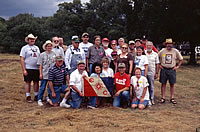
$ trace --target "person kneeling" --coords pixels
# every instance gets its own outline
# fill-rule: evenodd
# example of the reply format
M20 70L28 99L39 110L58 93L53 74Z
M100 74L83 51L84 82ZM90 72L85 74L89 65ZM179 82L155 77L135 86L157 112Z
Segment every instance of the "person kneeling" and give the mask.
M114 83L116 90L116 94L115 92L114 97L113 106L116 107L120 107L121 100L125 100L127 103L128 105L129 95L130 80L130 76L129 75L125 73L126 67L124 63L119 63L118 66L119 72L115 73L114 78Z
M48 86L49 84L48 91L49 95L52 102L52 104L50 105L57 106L58 106L60 98L60 94L63 93L65 93L65 95L61 103L60 102L60 107L70 108L70 105L66 104L66 102L68 98L70 93L70 88L65 85L64 84L64 79L66 78L67 74L67 72L64 65L63 64L63 57L61 56L56 56L56 64L51 68L50 69L48 75Z
M133 90L134 98L133 97L131 108L135 109L137 107L140 109L145 109L149 101L149 91L147 89L148 85L149 85L147 80L146 77L142 76L141 75L142 72L140 68L135 68L135 76L132 76L131 79L131 86Z

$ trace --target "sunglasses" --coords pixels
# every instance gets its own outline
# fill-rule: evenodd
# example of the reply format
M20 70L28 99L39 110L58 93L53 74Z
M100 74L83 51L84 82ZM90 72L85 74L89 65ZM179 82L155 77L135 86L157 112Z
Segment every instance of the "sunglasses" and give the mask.
M57 40L53 41L56 42L60 42Z
M115 44L110 44L113 45L117 45Z
M126 47L122 47L122 49L129 49Z

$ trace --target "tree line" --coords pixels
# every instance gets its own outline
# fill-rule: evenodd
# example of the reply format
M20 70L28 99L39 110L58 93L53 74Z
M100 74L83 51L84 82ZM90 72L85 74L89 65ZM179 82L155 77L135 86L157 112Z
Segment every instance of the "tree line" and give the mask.
M127 0L92 0L88 3L82 4L80 0L74 0L70 3L65 2L58 5L59 8L56 13L49 17L36 17L32 14L25 13L12 17L7 20L0 18L0 46L2 52L19 53L21 47L25 44L24 39L30 32L39 37L38 38L36 44L41 48L44 42L54 36L59 36L64 38L66 46L67 45L71 44L71 36L76 35L80 36L84 32L88 32L90 35L91 43L94 35L100 35L103 37L107 37L110 39L116 39L123 37L127 40L133 40L136 38L141 38L142 35L146 34L155 45L161 44L165 39L170 37L177 42L189 41L191 50L190 60L189 64L196 64L195 55L195 46L200 44L200 0Z

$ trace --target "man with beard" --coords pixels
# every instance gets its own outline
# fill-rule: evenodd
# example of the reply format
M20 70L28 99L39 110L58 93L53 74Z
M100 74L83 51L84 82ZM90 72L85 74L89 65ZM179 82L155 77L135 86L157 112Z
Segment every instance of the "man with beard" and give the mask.
M54 48L51 50L56 53L56 56L62 56L64 59L64 52L63 48L59 46L59 38L57 37L53 37L52 39L53 45L54 43Z
M111 54L113 50L107 46L109 46L109 39L107 38L103 38L102 41L103 48L105 52L107 58L108 57L109 58L109 62L110 62L112 58Z
M158 53L160 60L160 70L161 68L160 76L160 80L159 80L162 85L161 86L161 98L160 103L165 103L165 92L167 80L169 80L170 88L170 103L174 104L178 104L177 103L174 98L174 94L175 90L174 91L174 86L176 82L176 70L181 66L183 59L182 55L180 53L177 49L173 48L173 44L175 44L175 41L174 43L171 38L167 39L166 40L166 41L162 44L166 46L166 48L164 48ZM177 66L176 64L176 60L179 60Z

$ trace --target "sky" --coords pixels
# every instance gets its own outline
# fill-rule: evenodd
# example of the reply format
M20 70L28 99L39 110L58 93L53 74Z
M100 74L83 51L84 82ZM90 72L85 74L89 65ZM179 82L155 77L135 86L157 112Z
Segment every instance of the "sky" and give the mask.
M3 17L5 19L9 19L9 17L15 16L20 13L31 13L36 17L49 16L53 16L53 15L58 9L58 4L64 2L71 2L74 0L1 0L0 5L0 17ZM81 0L82 3L89 2L89 0Z

